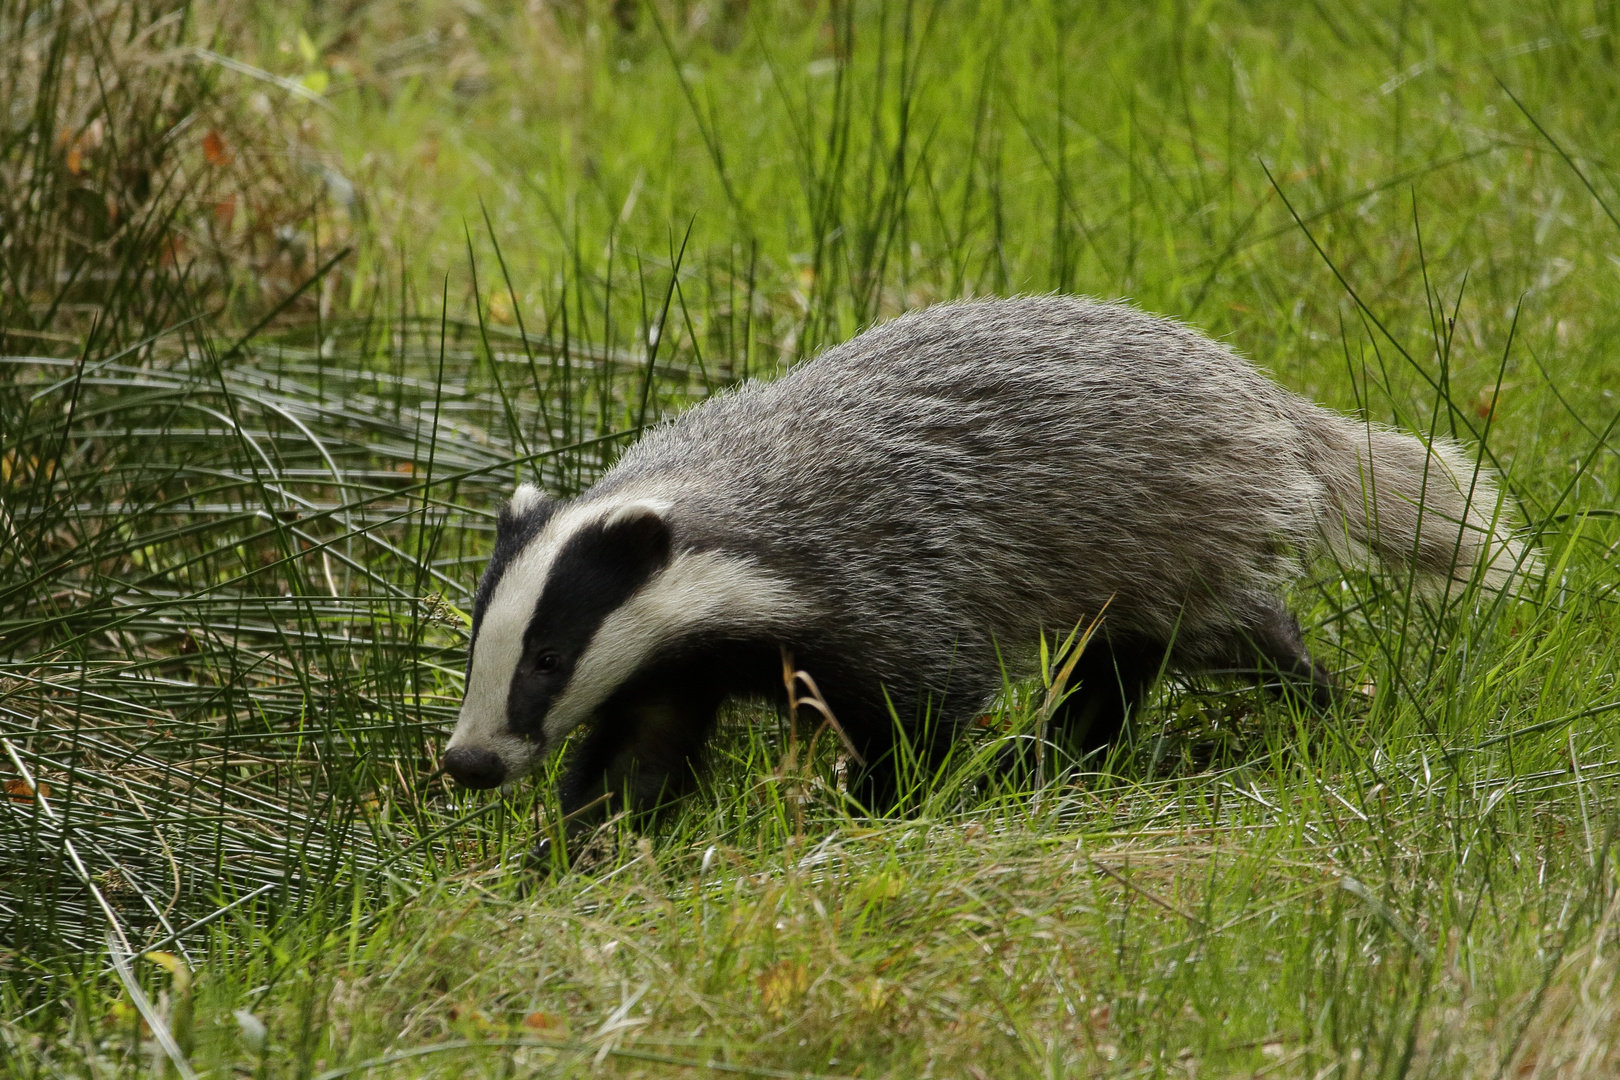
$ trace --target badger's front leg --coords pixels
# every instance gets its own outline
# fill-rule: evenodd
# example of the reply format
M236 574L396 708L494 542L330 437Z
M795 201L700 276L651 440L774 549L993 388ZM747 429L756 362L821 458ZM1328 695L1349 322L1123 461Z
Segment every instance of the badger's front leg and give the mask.
M561 841L569 863L598 826L613 814L623 811L648 818L666 809L695 786L720 704L719 696L690 687L660 685L621 694L604 706L571 751L558 788L562 826L536 848L537 859L550 860L549 844Z

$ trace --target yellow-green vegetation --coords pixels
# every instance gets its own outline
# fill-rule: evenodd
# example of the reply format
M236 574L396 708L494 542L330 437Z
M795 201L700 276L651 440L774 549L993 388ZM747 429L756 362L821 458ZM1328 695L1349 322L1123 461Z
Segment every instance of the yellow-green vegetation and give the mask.
M1620 736L1620 524L1620 7L1614 1L1086 4L885 0L450 0L153 6L122 0L0 0L0 1071L22 1077L657 1076L1587 1076L1620 1073ZM744 377L765 377L900 310L951 298L1052 290L1127 298L1227 339L1294 390L1371 421L1463 438L1497 469L1549 573L1519 596L1423 597L1401 578L1323 563L1295 597L1313 651L1358 692L1321 714L1221 680L1169 680L1108 760L1024 777L995 768L1002 743L1038 729L1041 694L1019 687L892 818L851 814L830 738L811 748L758 708L731 712L703 794L646 833L613 822L571 872L528 867L524 854L548 819L546 782L496 796L454 792L435 768L459 699L469 597L501 496L525 478L565 495L589 483L644 426Z

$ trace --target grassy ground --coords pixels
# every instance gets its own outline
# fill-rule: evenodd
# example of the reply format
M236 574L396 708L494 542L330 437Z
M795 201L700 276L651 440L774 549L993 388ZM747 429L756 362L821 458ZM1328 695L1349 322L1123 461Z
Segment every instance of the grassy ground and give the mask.
M147 7L0 3L0 780L0 1072L21 1076L669 1075L971 1077L1088 1075L1579 1076L1620 1073L1617 524L1620 290L1620 8L1613 4L1327 4L489 3ZM502 494L527 477L565 494L587 484L643 426L747 375L767 376L876 320L938 299L1052 289L1132 299L1225 337L1296 391L1371 420L1464 438L1500 471L1550 573L1526 596L1423 603L1401 579L1323 564L1294 597L1313 650L1363 693L1320 716L1224 683L1168 683L1103 769L1013 791L982 759L1033 721L1029 694L1009 702L902 819L850 817L830 745L808 754L773 718L739 708L706 791L658 833L604 832L593 864L551 879L521 868L548 801L545 783L497 797L453 792L434 769L459 698L468 598Z

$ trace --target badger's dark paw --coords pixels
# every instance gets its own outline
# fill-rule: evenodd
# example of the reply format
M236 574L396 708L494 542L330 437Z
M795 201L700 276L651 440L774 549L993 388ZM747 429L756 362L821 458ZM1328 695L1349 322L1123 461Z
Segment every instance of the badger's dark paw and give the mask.
M617 848L618 831L611 827L617 823L616 818L593 829L569 828L565 842L551 836L542 837L530 849L525 859L525 870L544 877L559 877L572 871L587 871L613 858Z
M573 864L567 845L558 843L551 837L544 837L531 847L524 861L524 869L532 873L545 877L559 877L568 872Z
M1325 712L1337 705L1352 701L1355 695L1341 686L1330 674L1313 663L1306 672L1286 672L1267 681L1263 686L1277 700L1294 703L1308 710Z

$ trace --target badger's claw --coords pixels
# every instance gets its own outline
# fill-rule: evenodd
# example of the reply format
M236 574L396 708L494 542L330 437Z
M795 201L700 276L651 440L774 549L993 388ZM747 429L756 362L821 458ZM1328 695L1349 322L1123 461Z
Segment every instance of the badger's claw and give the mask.
M550 836L542 838L531 847L524 861L524 870L549 877L559 877L568 872L572 864L571 853L566 845L556 843Z

